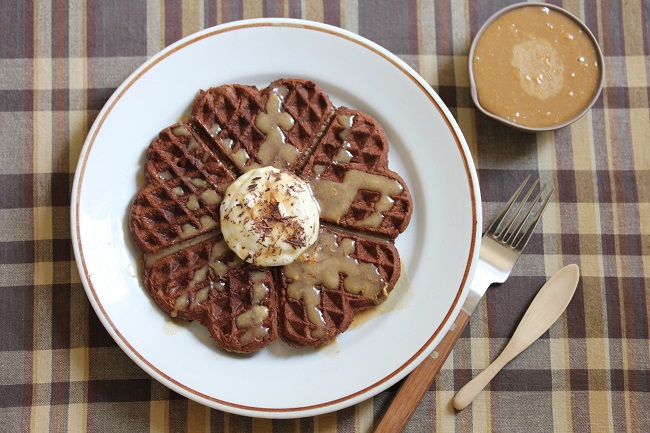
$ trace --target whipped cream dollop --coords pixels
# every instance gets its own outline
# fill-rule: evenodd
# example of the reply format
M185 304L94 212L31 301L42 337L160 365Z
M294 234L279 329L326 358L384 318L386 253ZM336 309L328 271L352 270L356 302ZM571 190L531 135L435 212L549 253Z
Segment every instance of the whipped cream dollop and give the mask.
M228 246L243 260L259 266L282 266L292 262L317 240L319 228L319 207L307 183L290 172L271 167L264 167L246 172L228 187L221 205L221 230Z

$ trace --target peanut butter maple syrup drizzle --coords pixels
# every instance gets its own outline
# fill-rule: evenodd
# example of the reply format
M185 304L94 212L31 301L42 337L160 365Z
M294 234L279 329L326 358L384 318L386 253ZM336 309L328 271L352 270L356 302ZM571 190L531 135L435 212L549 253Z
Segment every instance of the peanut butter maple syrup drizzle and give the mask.
M343 238L339 243L337 234L322 231L319 236L319 240L294 262L284 267L284 273L291 282L287 285L287 294L290 298L298 300L302 299L306 305L308 319L316 328L311 331L311 336L316 339L324 337L325 320L319 307L321 303L320 287L336 290L340 284L340 275L343 274L343 289L347 292L361 295L378 303L385 299L387 284L380 275L377 267L371 263L360 262L351 256L355 251L355 242L349 238Z
M206 189L199 195L199 199L203 201L206 205L211 206L219 205L223 198L219 193L212 189Z
M211 250L209 259L207 264L193 272L192 277L183 293L175 300L174 308L170 315L176 318L178 310L184 309L188 307L193 308L197 306L208 299L211 287L220 292L226 289L223 283L220 279L224 277L229 269L239 268L243 265L243 261L236 257L226 264L218 259L230 250L222 238L214 244ZM253 274L254 290L253 303L258 304L268 292L268 288L260 282L267 275L263 272L257 272ZM209 284L196 291L192 300L190 294L196 286L200 285L208 279L210 267L214 270L218 280L209 281ZM187 243L177 250L169 253L170 254L177 251L198 243L196 242L191 244ZM260 333L256 331L256 336Z
M234 148L235 143L231 138L219 139L216 137L222 129L221 126L215 123L210 127L209 132L212 138L218 141L218 143L221 149L235 164L237 168L244 172L260 167L260 165L255 162L253 162L248 165L247 164L251 158L246 150L242 145L235 153Z
M240 338L240 344L243 346L248 344L256 338L265 338L268 334L268 328L263 326L263 321L267 319L269 315L268 307L259 304L267 295L269 291L267 286L262 281L268 276L266 272L257 271L252 273L251 278L253 284L252 291L252 297L251 301L252 307L239 315L235 319L236 324L239 329L247 329Z
M187 291L183 293L177 298L176 299L174 305L174 309L170 312L171 317L177 317L178 313L178 309L179 310L185 309L188 306L189 302L189 294Z
M200 229L196 228L191 224L187 223L182 225L182 233L181 238L186 239L197 234L214 228L218 225L216 221L211 217L207 215L203 215L199 220Z
M252 302L255 304L259 304L267 295L270 289L262 281L266 278L267 274L266 272L255 272L252 274L253 286L253 293Z
M209 133L212 138L217 138L218 133L223 129L216 123L215 123L210 126Z
M180 137L181 136L188 136L192 135L188 128L184 125L180 125L172 129L172 133L176 136Z
M353 155L350 151L351 146L349 141L347 139L350 133L353 123L354 115L349 115L341 114L336 117L338 123L345 127L340 131L338 135L343 143L343 145L334 159L334 162L339 163L349 163L352 159Z
M312 169L315 174L316 174L317 178L321 178L320 177L325 170L326 166L322 165L314 165Z
M174 308L170 315L176 318L178 310L184 309L188 307L194 307L208 298L209 285L199 290L195 295L191 303L190 302L190 294L196 285L203 283L206 279L208 274L208 266L206 265L193 272L192 278L184 292L176 300L174 304Z
M187 202L186 203L186 207L190 210L195 211L199 209L200 205L198 199L196 195L192 194L193 195L190 195Z
M320 175L325 169L317 164L312 170L318 175L317 179L310 179L310 185L321 209L321 217L332 220L339 224L341 218L347 213L359 190L367 190L379 192L382 197L375 203L373 213L364 219L355 222L355 226L378 228L383 220L383 213L390 210L395 202L390 195L400 195L404 189L398 181L385 176L354 170L347 171L342 183L321 179Z
M222 149L227 155L231 157L237 167L244 172L245 172L261 167L258 163L254 162L254 161L247 165L248 161L251 159L245 148L241 146L236 153L233 149L234 143L232 139L224 139L220 141L220 145Z
M210 185L206 180L199 178L190 178L186 176L181 176L181 178L186 184L190 183L197 188L206 188L198 197L195 193L189 195L185 205L190 211L196 211L200 209L201 205L200 201L209 206L219 205L223 199L216 190L208 188ZM205 216L200 219L201 228L200 230L190 224L185 224L182 228L183 233L182 238L186 238L201 231L207 230L216 226L216 222L210 216ZM183 124L171 130L176 137L190 136L187 146L187 152L190 152L202 149L201 145L191 134L190 130ZM173 179L173 174L167 170L157 174L159 178L165 181ZM171 193L179 197L185 195L185 191L180 185L171 189ZM202 151L203 162L206 162L210 152Z
M175 301L173 311L170 313L172 317L176 317L178 313L178 310L184 309L188 307L195 307L201 302L207 299L210 286L207 286L199 290L195 295L194 299L190 304L190 293L193 288L207 279L208 273L208 266L206 265L193 272L192 277L185 290Z
M280 86L271 90L268 97L265 107L265 111L258 114L255 119L255 126L267 136L260 146L257 156L260 162L266 166L273 166L277 168L287 168L292 165L299 155L298 149L292 145L286 142L286 137L283 131L289 131L294 125L295 121L289 113L282 111L282 103L288 91L287 86Z
M220 260L219 257L221 257L225 254L230 251L224 239L221 239L213 245L210 256L209 265L215 272L218 277L223 278L227 274L228 270L240 268L245 263L235 255L233 255L233 259L226 263Z
M193 137L191 137L187 145L187 151L190 152L201 149L201 147L197 140Z
M185 182L193 184L197 188L207 188L197 196L196 194L190 194L185 205L190 211L197 211L201 206L200 201L209 206L219 205L222 201L223 197L213 189L208 188L210 185L205 180L198 178L193 178L181 177ZM176 187L171 190L173 194L180 196L184 196L184 190L180 187Z
M268 334L268 330L262 324L269 314L268 308L258 304L268 295L269 289L263 282L267 275L267 272L256 271L251 274L251 280L253 284L251 301L252 307L240 314L235 319L235 323L239 329L246 329L240 340L241 345L245 345L251 342L256 338L263 338ZM209 267L211 267L219 278L223 278L230 269L235 269L241 267L244 263L240 258L236 256L230 262L226 263L218 259L230 250L225 241L222 239L213 245L211 252ZM221 281L215 281L214 286L220 292L225 289Z
M164 181L172 179L173 177L172 173L167 170L164 171L159 173L157 173L158 178L159 178Z
M183 178L184 180L186 179L187 182L191 183L198 188L205 188L209 185L208 184L205 180L199 178Z
M240 267L243 263L237 256L234 260L227 264L216 258L223 256L228 250L227 245L223 239L214 244L211 251L210 261L208 265L215 273L219 280L215 280L211 282L211 286L215 288L219 292L223 292L225 289L225 285L221 280L227 273L231 269Z
M196 292L194 300L191 305L191 307L194 307L207 300L211 286L210 285L203 288Z
M210 266L209 264L200 268L193 273L192 278L189 282L183 294L177 298L174 304L174 309L171 313L172 317L177 317L177 311L188 307L193 308L208 299L209 291L213 286L212 282L199 290L195 293L194 298L190 304L190 293L197 285L201 284L207 280ZM213 247L211 254L210 261L211 261L215 250ZM217 242L215 245L219 244L221 242Z

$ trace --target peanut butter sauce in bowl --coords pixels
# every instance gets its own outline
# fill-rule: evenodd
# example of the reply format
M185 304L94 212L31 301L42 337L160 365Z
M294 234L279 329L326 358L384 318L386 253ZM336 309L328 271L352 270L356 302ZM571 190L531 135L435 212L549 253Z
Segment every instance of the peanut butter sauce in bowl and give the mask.
M575 122L590 109L600 94L604 80L603 55L593 34L580 20L568 12L556 6L544 3L519 3L503 9L488 19L477 34L472 44L469 57L469 64L471 95L477 108L485 114L510 126L529 131L546 131L558 129Z

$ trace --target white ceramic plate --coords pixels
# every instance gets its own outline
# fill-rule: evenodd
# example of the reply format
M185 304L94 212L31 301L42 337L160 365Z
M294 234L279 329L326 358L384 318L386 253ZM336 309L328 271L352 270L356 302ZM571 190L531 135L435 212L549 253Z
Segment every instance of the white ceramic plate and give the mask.
M427 83L402 61L374 43L338 28L305 21L278 19L265 19L236 22L205 30L181 40L147 61L116 90L96 119L84 144L74 182L71 213L74 250L82 281L90 301L104 326L122 349L151 376L177 392L206 405L226 411L251 416L278 418L310 416L340 409L373 396L401 379L429 354L453 322L466 295L478 252L481 221L479 189L476 174L466 142L451 114ZM330 96L335 105L344 105L371 113L385 127L390 143L390 167L402 175L413 194L415 210L409 227L396 241L408 275L378 310L362 318L332 344L322 349L295 350L279 341L250 356L235 356L219 350L202 326L172 321L150 298L139 281L141 258L129 239L128 220L130 204L141 182L146 148L159 131L185 115L198 90L226 83L265 85L280 77L305 77L318 83Z

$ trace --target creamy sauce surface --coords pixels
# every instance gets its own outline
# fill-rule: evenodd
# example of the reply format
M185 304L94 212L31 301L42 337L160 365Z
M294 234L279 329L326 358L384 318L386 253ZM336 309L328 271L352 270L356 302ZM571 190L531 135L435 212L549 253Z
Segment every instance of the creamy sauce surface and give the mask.
M523 126L538 127L548 127L569 121L580 114L590 102L598 88L601 70L597 48L588 33L571 18L551 8L536 6L524 6L505 13L486 28L476 45L473 58L473 71L479 102L484 109L498 116Z

